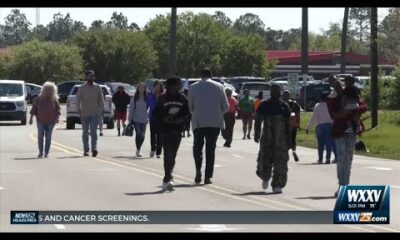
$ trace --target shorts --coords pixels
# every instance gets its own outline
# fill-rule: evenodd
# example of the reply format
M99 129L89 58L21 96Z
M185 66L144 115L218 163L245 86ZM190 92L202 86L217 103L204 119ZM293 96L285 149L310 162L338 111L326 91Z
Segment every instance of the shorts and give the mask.
M252 122L253 118L253 113L251 112L241 112L241 116L242 120L244 123L251 122Z
M119 120L126 121L127 117L127 112L115 112L115 120Z

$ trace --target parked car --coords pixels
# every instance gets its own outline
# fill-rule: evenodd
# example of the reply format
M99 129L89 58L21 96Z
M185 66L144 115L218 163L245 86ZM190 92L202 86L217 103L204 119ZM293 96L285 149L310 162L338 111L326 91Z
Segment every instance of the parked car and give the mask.
M35 100L39 95L41 91L42 87L42 86L35 84L30 83L26 83L27 97L27 101L32 104L33 104Z
M136 91L136 88L133 86L129 84L120 82L106 82L105 85L109 87L112 95L116 92L118 91L118 87L121 86L123 86L126 93L127 94L131 97L133 97Z
M72 88L76 85L80 85L84 83L84 81L66 81L68 82L64 82L57 85L59 98L59 102L62 103L66 103L67 101L68 96Z
M235 89L237 93L239 93L243 83L246 82L258 82L265 83L268 81L264 78L258 77L242 76L240 77L234 77L227 79L227 82L232 85Z
M320 83L322 84L313 84L305 86L302 86L300 90L300 94L298 98L296 99L300 106L307 111L313 111L315 104L319 102L321 94L325 91L328 92L330 91L330 85L328 84L324 84ZM305 101L306 103L306 108L305 105Z
M271 85L270 83L262 82L243 82L241 88L239 92L239 98L240 100L243 96L244 90L247 89L250 91L250 96L254 98L257 96L260 91L263 91L263 95L264 99L266 99L270 98L270 91Z
M22 125L26 125L27 121L27 102L26 100L27 94L25 82L20 80L0 80L0 121L20 121Z
M80 117L77 111L77 94L78 90L81 85L77 85L73 86L67 99L67 124L66 128L69 129L75 129L75 124L81 124ZM101 89L102 89L105 100L103 116L103 124L107 124L107 129L113 129L114 127L114 109L112 101L112 97L111 93L110 88L105 85L100 85Z
M270 81L271 85L272 83L281 85L282 87L286 88L286 87L288 83L288 76L283 76L285 77L279 77L271 79ZM317 81L311 76L307 75L307 84L315 84L320 82L318 81ZM299 85L302 86L304 85L303 75L299 75Z
M230 84L226 82L226 78L222 78L222 77L220 78L215 77L211 78L211 79L223 85L224 87L224 89L228 89L232 90L232 96L237 99L238 99L238 92L237 94L235 87Z

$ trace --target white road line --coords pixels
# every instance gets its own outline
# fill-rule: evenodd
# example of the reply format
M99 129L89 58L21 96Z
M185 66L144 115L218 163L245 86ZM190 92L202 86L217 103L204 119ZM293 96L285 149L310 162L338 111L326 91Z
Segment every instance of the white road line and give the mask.
M53 225L58 229L61 230L66 229L65 225L61 224L57 224Z
M224 225L213 225L209 224L207 225L201 225L197 228L187 228L185 229L192 230L202 231L209 232L219 232L233 230L237 230L240 228L228 228Z
M365 169L371 169L383 171L389 171L394 170L392 168L380 167L365 167Z
M4 190L4 188L2 187L0 187L0 190Z
M216 164L213 166L216 168L222 167L224 165L220 165ZM202 167L205 167L207 165L203 164L202 163Z
M231 156L232 156L239 159L243 159L244 158L240 156L235 154L231 154Z

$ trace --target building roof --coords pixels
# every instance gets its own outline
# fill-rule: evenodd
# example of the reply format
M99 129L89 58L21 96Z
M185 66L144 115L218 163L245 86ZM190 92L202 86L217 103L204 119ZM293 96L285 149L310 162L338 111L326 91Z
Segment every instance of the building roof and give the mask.
M301 64L301 51L297 50L286 50L284 51L266 51L266 59L270 60L274 59L278 60L280 65L291 64ZM333 58L338 57L342 54L337 51L309 51L309 56L308 54L309 61L314 61L333 60ZM347 61L358 64L370 64L370 55L363 55L350 52L346 52L345 56ZM394 62L386 59L380 58L377 64L384 65L394 65Z

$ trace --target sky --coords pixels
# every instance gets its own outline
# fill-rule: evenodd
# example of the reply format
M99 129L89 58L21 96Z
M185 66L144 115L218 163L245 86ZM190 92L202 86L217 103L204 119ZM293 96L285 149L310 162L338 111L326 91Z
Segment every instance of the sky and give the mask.
M52 19L54 14L59 12L65 16L68 13L70 13L71 18L82 22L89 27L94 20L102 20L106 22L110 20L113 12L121 12L128 17L128 24L135 21L141 28L145 26L148 21L159 14L165 14L171 12L170 8L40 8L40 24L47 25ZM264 23L266 28L286 30L293 28L299 28L301 25L301 8L177 8L178 14L187 11L191 11L195 13L205 13L212 14L216 11L222 11L233 21L245 13L252 13L258 15ZM322 29L327 29L332 22L341 22L343 17L344 8L309 8L309 31L317 33ZM36 8L16 8L25 13L29 22L34 26L36 25ZM0 24L6 23L4 19L14 8L0 8ZM382 20L388 12L388 8L379 8L378 11L379 20Z

